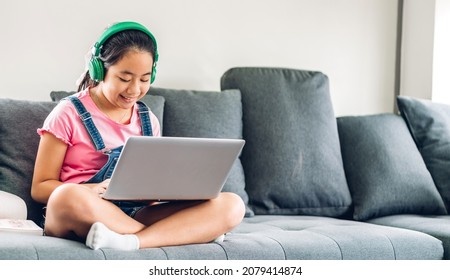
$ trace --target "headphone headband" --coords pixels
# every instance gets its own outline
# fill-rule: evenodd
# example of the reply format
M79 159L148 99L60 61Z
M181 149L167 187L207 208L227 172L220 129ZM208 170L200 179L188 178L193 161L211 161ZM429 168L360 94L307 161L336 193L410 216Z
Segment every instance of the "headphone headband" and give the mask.
M103 33L98 40L94 45L92 49L92 56L91 60L89 64L89 73L92 79L98 82L104 80L104 68L103 63L100 59L99 56L104 43L112 36L122 31L129 30L137 30L143 32L149 36L153 42L155 51L153 61L151 80L152 83L155 78L156 70L156 66L158 59L157 43L152 33L144 26L136 22L129 22L120 22L115 24L111 26L105 31Z

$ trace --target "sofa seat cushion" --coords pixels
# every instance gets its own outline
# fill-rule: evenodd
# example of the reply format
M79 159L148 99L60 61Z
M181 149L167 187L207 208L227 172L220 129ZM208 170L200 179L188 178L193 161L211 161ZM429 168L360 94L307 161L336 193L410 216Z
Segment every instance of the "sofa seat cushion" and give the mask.
M273 215L244 218L244 222L233 231L227 234L224 241L220 243L211 243L143 249L132 251L124 251L109 249L91 250L81 243L68 240L45 236L0 233L0 259L136 259L161 259L184 260L188 259L207 260L223 259L240 260L285 260L323 260L360 259L365 260L380 259L384 260L403 259L443 259L443 250L441 241L429 235L415 231L360 222L323 217L311 216L287 216Z
M0 232L0 260L62 260L66 259L83 260L100 260L105 258L101 251L88 249L84 244L79 242L58 238L46 236L39 236L31 234L4 233Z
M224 73L221 80L221 89L239 89L242 95L243 117L243 136L246 141L241 158L245 173L247 191L249 195L250 205L256 214L286 214L319 215L337 217L347 213L351 204L351 199L345 176L339 143L336 121L330 96L327 76L319 72L277 68L253 68L233 68Z
M425 233L430 235L442 241L444 250L444 259L450 260L450 216L446 215L435 216L415 215L394 215L392 216L382 217L370 220L368 222L375 224L408 229Z
M389 260L394 259L443 259L443 250L441 241L429 235L420 232L384 226L380 226L362 222L325 217L307 216L275 216L257 215L247 219L235 230L235 234L262 235L270 238L276 241L285 253L285 259L344 259L348 260L355 259L362 259L366 260L375 259Z
M409 132L406 124L401 116L387 113L367 116L349 116L337 118L341 147L347 181L351 192L354 205L354 219L361 220L396 214L446 214L445 205L423 160Z
M276 240L261 234L228 234L224 242L220 243L214 243L196 244L180 246L172 246L157 248L151 248L129 251L110 249L91 250L82 243L64 239L45 236L39 236L24 234L0 233L0 260L75 260L79 259L92 260L164 260L212 260L243 259L247 260L256 259L283 259L286 257L283 250Z

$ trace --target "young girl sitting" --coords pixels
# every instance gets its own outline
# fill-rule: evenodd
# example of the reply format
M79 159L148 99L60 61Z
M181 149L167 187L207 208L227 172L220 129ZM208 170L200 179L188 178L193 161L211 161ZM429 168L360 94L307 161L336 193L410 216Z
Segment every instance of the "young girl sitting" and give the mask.
M209 242L223 238L224 234L232 229L242 221L245 210L243 202L236 194L223 192L217 198L205 201L174 202L144 205L132 202L113 203L99 197L108 188L109 178L114 167L115 160L120 154L121 148L128 137L137 135L160 136L160 124L154 114L139 100L147 93L155 77L158 55L156 42L152 34L143 26L134 22L122 22L113 25L106 30L94 46L89 64L89 69L84 75L77 93L61 101L49 115L38 132L41 136L36 160L31 192L33 199L46 205L45 235L85 241L86 245L92 249L111 248L125 250Z

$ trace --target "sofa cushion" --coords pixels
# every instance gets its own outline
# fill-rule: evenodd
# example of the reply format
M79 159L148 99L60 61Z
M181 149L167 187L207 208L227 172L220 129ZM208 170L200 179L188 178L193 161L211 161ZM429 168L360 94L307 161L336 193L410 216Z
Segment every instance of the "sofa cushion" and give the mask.
M441 240L444 250L444 260L450 260L450 216L448 215L435 216L415 215L408 215L404 214L402 215L395 215L377 218L372 220L366 221L370 223L392 227L402 228L416 231L424 233L432 236L440 240Z
M255 215L254 217L246 218L232 233L226 236L223 246L229 256L233 255L234 240L240 238L239 234L245 234L255 240L257 236L263 236L277 242L282 249L286 259L323 260L327 259L362 260L417 259L421 260L430 259L440 260L444 254L441 241L421 232L391 227L375 225L363 222L325 217L318 217L298 215L281 216L267 215ZM248 248L247 252L252 250L249 244L242 244L243 248ZM267 241L263 244L266 247L270 246ZM230 238L237 234L235 239Z
M216 242L178 246L170 246L127 251L107 248L96 250L92 250L80 242L47 236L25 235L6 233L0 233L0 259L63 260L77 259L94 260L98 259L117 260L167 260L254 260L259 262L263 260L346 260L405 260L409 259L422 260L439 260L443 258L444 250L441 241L427 234L421 232L398 228L333 218L292 215L287 216L261 215L247 218L236 228L225 236L224 242Z
M145 103L155 115L158 119L160 123L161 127L161 131L163 131L163 119L164 103L165 101L163 97L159 96L156 96L146 95L140 100ZM62 99L66 97L75 93L75 91L52 91L50 94L52 101L56 101L58 102Z
M156 88L152 87L148 93L157 96L163 96L165 100L164 117L164 125L163 135L177 137L229 138L242 139L242 112L241 95L238 90L231 90L219 92L213 91L197 91ZM245 180L244 173L240 159L237 159L233 165L228 178L224 186L223 191L233 192L239 195L247 206L246 209L246 216L252 216L253 212L248 206L248 196L245 190Z
M250 68L233 68L224 73L221 80L221 89L239 89L242 95L243 113L243 134L246 141L241 158L246 178L246 188L254 211L258 214L300 214L309 215L340 216L346 213L351 205L351 199L346 180L342 160L335 116L330 96L327 76L319 72L277 68Z
M42 217L42 205L34 201L31 197L31 185L35 159L40 138L36 131L42 124L44 120L57 103L51 102L25 101L8 99L0 99L0 190L14 194L22 198L25 202L27 206L28 218L33 220L38 223Z
M397 98L398 106L401 114L404 118L419 150L423 158L446 205L448 211L450 211L450 118L450 106L426 100L402 96Z
M338 118L338 125L345 170L354 205L354 219L363 220L383 216L408 213L409 214L445 214L446 212L444 204L412 138L404 121L400 116L393 114L381 114L368 116L351 116Z

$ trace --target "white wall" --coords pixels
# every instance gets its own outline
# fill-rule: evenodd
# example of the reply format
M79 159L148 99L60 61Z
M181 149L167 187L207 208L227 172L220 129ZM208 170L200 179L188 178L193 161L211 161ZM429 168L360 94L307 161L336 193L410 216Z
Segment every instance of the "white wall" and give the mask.
M402 47L401 64L401 78L400 95L410 96L420 98L431 99L432 85L433 51L434 31L434 24L435 0L404 0L403 17Z
M450 104L450 65L450 0L405 0L404 5L403 23L402 54L400 88L400 94L403 95L432 100L436 102L446 103Z
M0 64L1 98L48 100L50 90L75 90L75 82L84 68L84 56L106 26L112 22L127 20L139 21L148 27L157 38L160 56L157 75L154 86L172 88L183 88L201 90L219 90L220 77L227 69L237 66L263 66L284 67L322 71L329 76L334 107L337 115L366 114L392 111L394 107L395 59L397 10L397 1L387 0L195 0L188 1L176 0L80 0L72 1L50 0L16 0L2 3L0 9Z
M433 76L432 101L450 104L450 82L449 84L450 76L450 0L436 0L434 40L433 67Z

